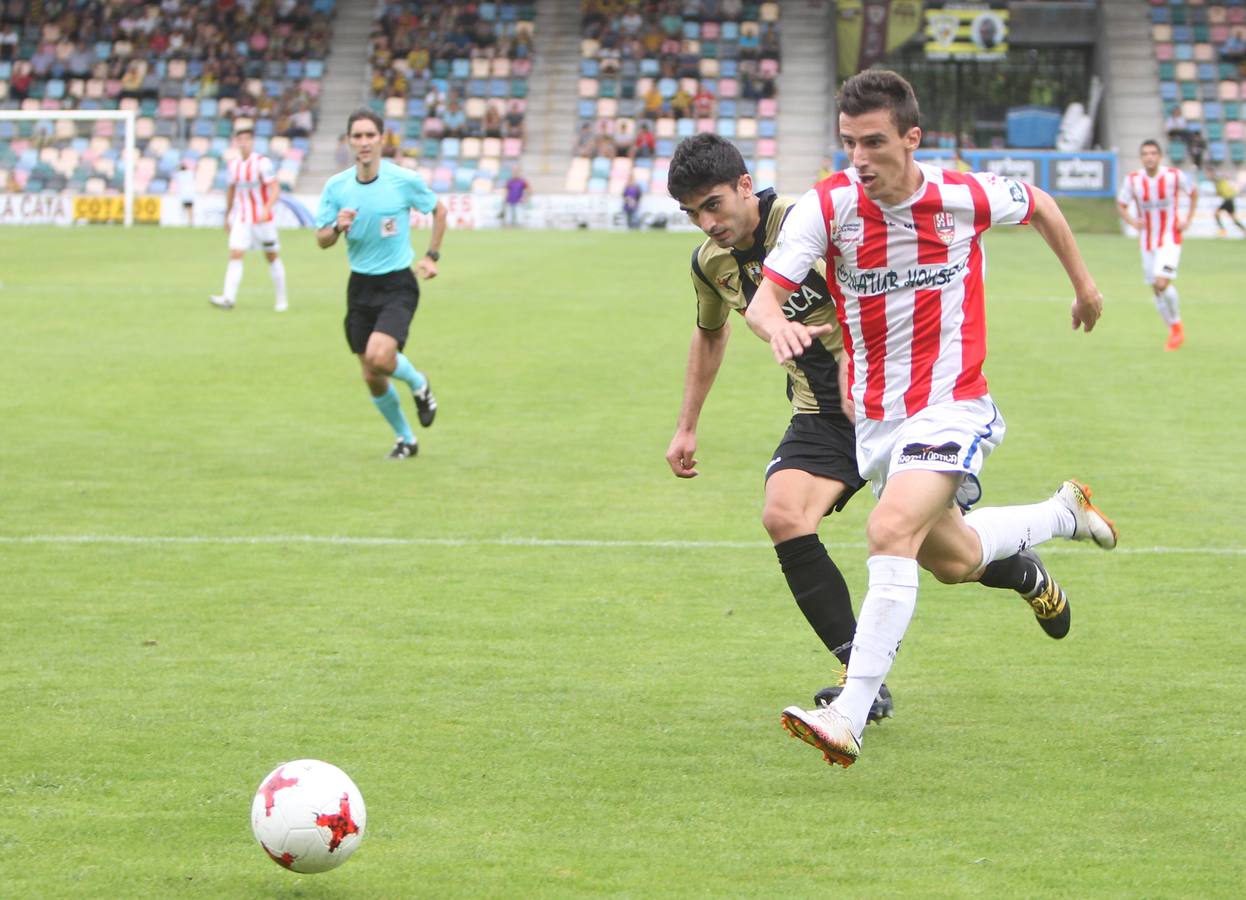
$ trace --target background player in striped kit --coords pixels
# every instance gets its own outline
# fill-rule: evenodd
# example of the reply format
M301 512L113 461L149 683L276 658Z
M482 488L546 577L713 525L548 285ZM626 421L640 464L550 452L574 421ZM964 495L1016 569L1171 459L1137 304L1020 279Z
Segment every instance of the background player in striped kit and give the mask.
M1179 348L1185 339L1175 282L1180 261L1182 238L1197 208L1197 186L1179 167L1161 166L1162 150L1157 140L1147 140L1140 147L1142 167L1125 176L1117 196L1118 211L1123 220L1138 231L1144 279L1152 288L1156 307L1170 332L1165 349L1169 351ZM1181 194L1190 197L1187 213L1183 219L1178 208ZM1137 210L1136 218L1131 212L1130 206Z
M823 261L819 259L783 305L784 316L808 325L829 328L798 358L785 362L792 420L765 470L765 503L762 518L793 596L815 633L842 664L848 663L856 623L847 584L817 534L822 519L844 506L865 482L858 473L851 411L844 408L846 357ZM729 312L744 313L755 294L768 255L794 202L769 189L756 193L739 149L717 134L701 134L683 140L672 157L667 188L707 238L693 253L691 278L697 304L679 419L665 457L677 478L697 477L697 429L700 413L720 367L730 333ZM1016 590L1029 602L1046 634L1058 639L1068 632L1070 617L1067 601L1034 553L1027 551L1001 563L984 581L987 586ZM882 684L867 717L873 722L892 714L893 702L887 686ZM841 691L838 685L818 692L814 705L830 703Z
M215 307L228 310L235 306L237 293L243 276L243 257L246 250L254 248L262 249L268 261L275 294L275 311L282 312L288 308L285 268L279 256L280 247L273 210L281 191L270 159L254 151L254 132L249 128L241 128L234 135L239 156L230 162L227 188L225 229L229 235L229 256L222 294L209 297Z
M853 167L818 183L794 205L764 266L764 278L748 308L745 321L770 344L781 365L802 356L831 328L787 319L781 306L819 259L824 257L844 336L855 419L858 468L880 498L867 523L869 586L858 621L844 691L831 706L811 711L792 706L783 711L784 726L842 766L854 763L873 696L889 671L916 604L919 563L943 582L1007 579L1019 574L1007 568L1019 552L1057 536L1094 542L1107 550L1116 545L1116 528L1091 504L1086 487L1067 480L1052 498L1036 504L961 512L981 496L978 478L983 459L1003 437L1004 424L983 377L986 335L982 233L993 224L1032 223L1059 259L1073 285L1072 325L1091 330L1101 314L1102 298L1079 253L1068 223L1049 195L1028 185L992 175L946 171L916 163L914 153L921 141L918 104L909 84L895 72L868 70L844 82L838 101L840 135Z

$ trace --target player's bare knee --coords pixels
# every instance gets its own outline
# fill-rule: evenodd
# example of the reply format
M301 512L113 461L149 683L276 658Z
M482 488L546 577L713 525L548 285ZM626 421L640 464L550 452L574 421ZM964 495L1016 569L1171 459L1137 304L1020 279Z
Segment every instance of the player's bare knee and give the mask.
M867 521L866 532L868 551L871 555L908 555L913 552L913 545L915 538L913 525L898 511L894 511L880 506L876 508Z
M811 533L816 529L810 527L800 509L792 505L780 502L768 501L763 508L762 517L763 526L774 543L778 543L805 534Z
M942 584L961 584L973 574L973 567L968 565L962 560L956 560L944 558L918 560L922 566Z

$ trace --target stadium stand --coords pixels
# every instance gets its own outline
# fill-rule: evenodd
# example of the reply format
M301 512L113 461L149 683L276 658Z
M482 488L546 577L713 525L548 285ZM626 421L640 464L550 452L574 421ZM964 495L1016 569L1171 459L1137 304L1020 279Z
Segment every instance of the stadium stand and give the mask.
M455 3L396 0L379 5L371 41L371 106L385 119L389 152L420 171L435 191L486 192L505 182L524 149L526 105L534 35L535 3Z
M577 105L579 136L565 185L567 191L619 194L632 176L647 191L665 192L669 159L680 138L711 130L734 140L760 183L773 185L776 172L777 81L780 67L778 3L748 3L738 0L666 0L660 3L622 3L615 0L583 0L581 53Z
M78 2L6 3L0 27L0 108L30 110L137 110L136 191L156 194L175 191L174 174L188 163L193 166L199 192L224 189L232 132L245 121L255 129L257 149L273 158L281 183L293 186L315 127L318 97L330 43L335 0L226 0L210 4L171 0L158 3L82 1ZM108 121L0 121L0 183L21 191L68 190L90 194L117 192L122 186L118 124Z
M1151 0L1152 35L1159 67L1161 97L1168 117L1166 126L1170 139L1167 151L1175 163L1188 162L1200 168L1208 163L1240 165L1246 162L1246 129L1243 124L1243 105L1246 101L1246 0L1209 4L1168 0Z

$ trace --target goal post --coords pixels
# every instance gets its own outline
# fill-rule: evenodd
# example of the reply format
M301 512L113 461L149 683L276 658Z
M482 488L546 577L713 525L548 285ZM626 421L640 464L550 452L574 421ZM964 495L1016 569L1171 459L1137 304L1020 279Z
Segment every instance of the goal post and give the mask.
M132 227L134 215L134 177L137 157L136 144L137 109L111 110L94 110L74 109L69 110L0 110L0 121L20 121L53 122L60 120L83 121L106 120L122 121L124 128L124 147L122 159L124 206L124 226Z

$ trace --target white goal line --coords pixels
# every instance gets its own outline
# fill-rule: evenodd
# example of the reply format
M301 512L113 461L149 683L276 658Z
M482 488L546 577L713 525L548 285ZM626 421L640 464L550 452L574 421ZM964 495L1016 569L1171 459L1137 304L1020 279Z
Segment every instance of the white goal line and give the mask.
M179 536L100 535L0 535L0 545L231 545L254 546L284 545L343 546L512 547L612 549L769 549L772 545L763 541L659 540L607 540L522 537L369 537L337 535ZM1112 553L1127 555L1181 555L1246 556L1246 547L1178 547L1152 546L1148 547L1119 547ZM1043 544L1043 552L1089 549L1074 547L1071 542ZM864 550L865 543L831 541L830 548Z

